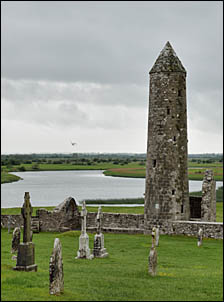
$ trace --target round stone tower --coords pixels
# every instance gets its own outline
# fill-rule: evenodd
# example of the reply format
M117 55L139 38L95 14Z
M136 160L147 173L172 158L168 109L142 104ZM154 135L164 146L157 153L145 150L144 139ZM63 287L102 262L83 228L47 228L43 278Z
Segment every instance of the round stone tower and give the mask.
M167 42L149 73L150 74L148 130L147 155L146 172L145 207L145 213L144 217L145 225L145 230L150 229L152 224L157 224L165 220L189 220L190 211L189 206L188 167L187 134L186 88L186 71L169 42Z

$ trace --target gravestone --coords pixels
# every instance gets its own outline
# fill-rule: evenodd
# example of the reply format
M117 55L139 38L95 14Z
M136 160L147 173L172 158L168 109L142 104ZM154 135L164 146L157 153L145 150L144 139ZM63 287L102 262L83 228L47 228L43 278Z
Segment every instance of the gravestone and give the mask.
M159 246L159 226L157 226L155 232L155 238L156 236L155 241L155 245L158 246Z
M55 238L53 250L50 258L49 269L49 293L53 295L60 295L64 290L64 280L63 265L62 252L62 248L60 240L57 238Z
M33 231L30 231L30 242L32 242L33 235Z
M101 231L102 216L101 207L102 206L99 206L97 215L96 219L97 229L97 233L94 237L94 246L93 253L94 257L103 258L108 256L108 254L106 250L106 248L104 248L104 236Z
M157 252L155 247L156 241L155 239L156 235L156 229L157 228L153 227L152 234L152 247L151 247L148 259L149 261L149 266L148 271L151 276L155 276L156 275L157 265Z
M197 244L199 248L202 244L203 234L203 232L202 228L199 228L198 235L198 239Z
M20 244L20 228L18 227L16 227L13 232L12 240L12 244L11 253L13 254L17 253L19 244ZM12 258L12 260L16 260L17 259L17 255L13 255Z
M31 207L29 192L25 192L24 201L23 207L21 209L21 213L23 217L24 221L23 228L23 243L20 243L18 249L17 262L16 267L12 268L15 270L28 271L37 271L37 266L35 263L35 254L34 243L31 242L31 223L32 205Z
M85 201L83 201L81 213L81 234L79 238L79 250L78 250L76 259L81 258L92 259L94 256L90 253L89 244L89 237L87 233L86 232L86 220L87 212L86 208Z

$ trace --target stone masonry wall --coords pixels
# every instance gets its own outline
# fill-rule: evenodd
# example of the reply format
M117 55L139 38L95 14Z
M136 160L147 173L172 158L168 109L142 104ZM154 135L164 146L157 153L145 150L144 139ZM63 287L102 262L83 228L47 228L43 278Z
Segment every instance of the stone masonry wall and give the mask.
M214 179L213 171L211 170L206 170L202 186L202 192L201 211L201 220L204 221L215 221L216 219L216 183Z
M159 223L160 229L160 234L177 235L197 236L197 233L200 226L203 229L204 237L219 239L223 239L223 223L213 222L179 221L163 221ZM146 231L144 228L144 215L136 214L103 213L102 224L102 232L125 233L140 233L151 234L153 226L157 225L152 223L147 225L148 227ZM68 223L64 224L60 223L60 216L55 216L47 211L43 211L39 216L40 222L40 231L57 231L80 230L80 217L75 217L73 223ZM1 215L1 221L4 228L8 228L8 220L9 216L13 216L13 221L15 222L12 227L13 229L17 226L22 226L23 222L21 215ZM88 212L87 217L87 231L96 231L96 223L95 221L97 213ZM32 219L38 219L38 216L33 216Z

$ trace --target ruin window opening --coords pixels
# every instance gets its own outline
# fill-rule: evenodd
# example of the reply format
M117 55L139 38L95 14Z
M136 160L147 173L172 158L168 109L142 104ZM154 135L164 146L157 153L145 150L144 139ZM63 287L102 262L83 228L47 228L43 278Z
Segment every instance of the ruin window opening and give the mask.
M181 96L182 96L182 92L179 88L178 93L178 97Z
M167 115L171 114L170 113L170 109L168 107L167 109Z
M181 213L183 213L183 203L181 206Z
M173 188L172 193L172 195L175 195L175 190Z
M156 160L154 158L153 163L153 168L157 167L156 166Z
M174 136L173 139L174 142L176 142L176 136Z

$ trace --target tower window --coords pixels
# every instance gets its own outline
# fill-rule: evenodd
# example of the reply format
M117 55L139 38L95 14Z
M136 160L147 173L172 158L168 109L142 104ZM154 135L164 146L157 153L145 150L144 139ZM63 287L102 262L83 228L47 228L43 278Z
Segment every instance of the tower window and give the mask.
M176 136L174 136L173 139L174 142L176 142Z
M167 109L167 115L171 114L170 113L170 109L168 107Z
M183 213L183 203L181 206L181 213Z
M156 160L154 158L153 163L153 168L157 167L156 166Z
M173 188L172 193L172 195L175 195L175 190Z
M182 91L180 90L178 90L178 96L182 96Z

